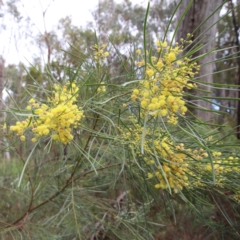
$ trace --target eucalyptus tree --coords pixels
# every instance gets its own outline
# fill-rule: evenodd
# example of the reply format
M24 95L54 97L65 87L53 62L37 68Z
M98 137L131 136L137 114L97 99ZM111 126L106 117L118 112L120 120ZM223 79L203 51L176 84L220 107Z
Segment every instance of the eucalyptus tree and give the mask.
M131 73L136 68L135 51L143 44L143 30L146 6L135 4L128 0L118 3L113 0L109 1L101 0L92 13L94 20L93 22L88 22L86 26L73 26L71 16L60 19L56 29L50 31L46 34L39 34L36 40L37 46L47 54L48 66L53 70L53 75L57 80L61 80L65 76L64 72L66 69L66 61L69 68L77 68L86 58L88 54L92 51L91 47L96 43L96 35L100 44L109 43L108 48L111 52L105 62L112 63L108 73L120 76L126 70ZM174 6L173 2L169 3L164 0L156 0L152 2L147 25L147 41L149 46L155 44L155 41L160 38L165 32L167 23L171 15ZM125 77L119 77L117 80L126 81Z
M236 58L237 46L237 38L233 21L235 17L236 23L239 22L237 10L232 8L231 0L225 7L227 11L230 11L230 13L225 15L219 22L218 27L218 32L219 32L217 40L217 49L224 49L224 51L218 51L216 56L217 60L215 64L215 70L216 74L214 74L214 83L219 84L229 84L224 87L220 88L214 88L214 96L225 98L217 101L219 105L219 110L222 111L227 112L229 117L233 120L236 120L237 112L237 101L232 99L238 97L236 89L233 85L238 85L238 67L237 66L238 58ZM227 120L222 116L220 114L219 123L223 123Z
M179 28L177 34L177 39L179 42L181 38L185 39L188 33L192 34L192 39L193 43L188 47L188 50L192 48L195 44L202 44L202 46L197 52L192 55L196 56L203 56L197 61L201 66L199 73L199 81L198 86L202 91L198 91L193 94L187 99L190 101L191 111L196 117L208 122L213 118L213 114L207 110L212 110L212 89L214 66L213 62L217 56L212 52L216 45L216 40L215 40L218 30L217 26L220 15L222 0L211 1L203 0L204 1L194 0L191 1L187 0L183 0L179 2L180 6L177 12L177 27L179 24ZM194 95L197 95L197 98L192 96ZM182 23L181 21L182 15L183 17Z

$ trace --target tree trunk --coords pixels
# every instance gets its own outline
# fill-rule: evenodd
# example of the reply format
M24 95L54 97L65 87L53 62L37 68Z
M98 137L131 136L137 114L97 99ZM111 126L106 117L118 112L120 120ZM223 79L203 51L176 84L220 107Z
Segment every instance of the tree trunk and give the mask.
M0 122L4 121L3 120L3 116L4 116L3 112L1 112L3 109L3 97L4 81L3 73L4 71L4 60L1 56L0 59Z
M0 125L3 125L4 123L4 113L2 112L4 109L3 99L4 81L4 60L1 56L0 59ZM9 160L10 158L10 152L9 154L8 150L3 150L5 151L0 152L1 155L3 155L3 159L4 158ZM5 139L3 135L1 136L0 137L0 149L4 149L5 147Z
M4 108L3 101L3 97L4 81L3 73L4 71L4 60L1 56L0 58L0 126L4 125L3 124L4 117L3 108ZM0 158L3 154L2 150L4 147L4 139L3 135L1 134L2 136L0 136Z
M239 23L237 20L235 13L234 5L232 0L229 0L228 2L230 6L229 5L229 9L232 9L232 18L233 26L235 34L236 39L236 43L237 61L237 68L238 66L237 75L238 75L236 79L236 84L240 86L240 50L239 32ZM238 100L236 111L237 115L237 134L236 134L238 139L240 139L240 101ZM238 91L237 97L240 98L240 91ZM239 4L239 0L237 3Z
M179 42L180 38L186 39L188 33L192 33L205 19L211 15L222 2L222 0L208 1L210 0L194 0L192 5L189 10L182 22L178 30L177 35L177 41ZM194 33L193 40L200 36L196 42L201 41L200 44L203 44L204 47L197 52L193 57L199 56L199 55L207 53L215 48L215 39L217 32L217 24L212 25L217 22L219 18L219 14L220 10L218 10L201 26ZM206 96L212 98L211 89L211 85L206 85L198 84L198 87L203 90L210 92L209 94L198 91L192 93L198 97L195 99L192 98L188 99L191 103L189 110L198 118L206 122L210 122L213 117L213 113L193 108L198 107L204 109L212 109L212 103L205 101L199 98ZM212 76L214 68L214 64L210 63L215 60L215 54L209 54L203 58L198 61L198 65L202 65L198 75L199 79L198 80L202 82L211 83L214 81ZM183 0L181 5L178 11L177 19L179 19L185 10L190 1L188 0ZM207 99L210 101L212 99Z

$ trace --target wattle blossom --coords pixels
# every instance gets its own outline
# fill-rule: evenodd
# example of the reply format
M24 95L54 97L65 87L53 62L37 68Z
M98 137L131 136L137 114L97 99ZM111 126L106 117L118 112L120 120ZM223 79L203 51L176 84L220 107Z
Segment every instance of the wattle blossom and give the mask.
M36 142L40 137L45 136L50 136L52 140L55 140L67 145L73 138L72 131L72 127L75 128L79 126L81 120L84 116L83 110L75 104L79 89L73 81L73 83L67 82L65 86L61 86L56 84L54 86L53 96L49 98L46 104L38 103L34 98L30 99L29 104L26 109L32 112L32 113L27 119L21 122L17 121L16 125L10 127L10 131L15 131L20 136L20 140L25 141L25 133L27 129L31 130L34 136L32 139L32 142Z
M139 84L136 89L133 90L131 97L133 101L139 101L141 108L141 113L143 117L147 113L155 117L161 116L167 118L168 123L177 124L177 113L183 115L187 112L187 108L185 105L185 100L183 99L184 89L190 89L198 86L189 82L199 70L199 66L195 63L191 63L190 58L177 58L182 51L182 45L181 47L177 45L171 47L165 42L158 41L156 44L159 57L151 56L151 62L146 65L145 80L142 80ZM140 66L145 65L143 60L136 64ZM137 49L137 54L141 56L141 51Z

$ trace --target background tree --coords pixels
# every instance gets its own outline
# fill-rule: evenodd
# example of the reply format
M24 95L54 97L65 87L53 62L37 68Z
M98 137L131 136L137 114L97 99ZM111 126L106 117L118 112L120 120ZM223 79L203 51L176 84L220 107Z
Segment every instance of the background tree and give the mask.
M215 40L217 32L217 25L221 8L216 10L216 6L221 6L222 0L213 1L201 0L195 0L191 1L187 0L183 0L177 12L177 23L179 22L181 17L184 13L188 6L192 3L188 11L184 17L177 32L177 41L180 41L181 38L185 39L188 33L192 33L194 35L192 36L193 44L189 46L191 47L195 44L200 42L203 46L194 56L204 55L208 53L214 49L216 45L216 41ZM201 119L206 122L209 122L213 117L212 113L206 110L212 109L212 91L213 75L214 69L215 53L210 53L212 54L208 54L198 61L201 66L199 73L199 88L206 92L197 91L197 98L189 98L190 104L191 104L190 109L191 111L196 117ZM203 100L202 97L206 97L209 99L207 101Z
M232 20L232 24L234 35L233 33L235 40L235 49L237 57L236 65L237 65L236 77L235 84L239 86L240 86L240 42L239 38L240 20L240 15L239 17L240 11L240 2L239 0L237 1L237 5L235 8L232 0L229 0L228 3L228 7L231 11ZM236 106L235 110L237 117L236 121L237 129L237 138L240 139L240 104L239 99L238 102L234 105ZM240 91L239 90L235 97L239 97L237 98L240 99Z
M60 19L57 28L49 32L45 30L45 33L40 33L36 39L36 43L41 52L45 54L46 59L51 59L47 66L53 71L55 79L61 80L65 75L66 66L63 65L67 60L69 68L77 68L90 52L91 47L96 43L96 33L99 37L99 43L106 43L109 38L112 50L111 54L106 61L111 64L108 74L121 75L127 68L130 73L135 67L135 50L143 43L143 33L142 35L145 13L145 8L128 0L125 0L121 3L117 3L113 0L109 1L104 0L99 2L95 9L92 13L94 18L94 22L88 23L85 27L73 26L71 17L67 17ZM154 0L149 15L147 32L149 46L164 33L169 16L173 9L173 2L169 3L164 0ZM114 79L116 81L127 81L123 77Z
M0 125L2 129L3 127L3 123L5 118L4 117L4 101L3 97L4 83L4 60L2 56L0 56ZM0 149L5 149L4 138L3 134L0 138ZM0 152L0 157L3 157L5 152L4 150Z
M217 60L215 66L214 83L221 84L225 87L214 88L214 95L218 98L217 102L219 105L219 111L226 112L225 117L220 114L218 118L218 123L230 126L237 132L237 138L239 138L239 127L240 123L239 116L239 92L236 88L236 85L239 85L239 75L240 68L239 57L239 29L240 21L239 14L240 12L239 1L227 1L224 7L227 14L219 21L218 26L217 49L224 49L224 51L218 51L216 56Z

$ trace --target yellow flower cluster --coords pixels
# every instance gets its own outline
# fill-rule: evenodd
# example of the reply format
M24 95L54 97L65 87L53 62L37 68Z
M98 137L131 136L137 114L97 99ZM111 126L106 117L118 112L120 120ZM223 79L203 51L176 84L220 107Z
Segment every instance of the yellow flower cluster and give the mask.
M237 191L232 198L237 202L240 203L240 191Z
M149 178L155 178L158 184L155 184L155 188L166 189L172 188L175 193L181 190L185 187L193 187L193 182L199 180L193 171L191 170L193 165L192 160L196 158L199 159L208 157L208 154L201 149L194 152L190 149L185 149L184 143L175 144L166 133L160 129L156 130L153 132L149 129L144 129L140 126L138 124L134 124L134 130L130 129L130 132L122 133L123 138L127 144L130 148L135 150L137 156L142 157L151 170L147 174ZM144 154L141 153L140 149L141 143L144 138ZM192 175L194 178L189 179ZM144 133L144 136L141 134Z
M22 141L26 140L24 134L29 127L34 134L34 138L32 138L32 142L36 142L38 138L49 135L52 139L63 143L64 144L68 144L73 138L71 131L71 127L76 128L80 123L80 121L84 116L83 110L75 104L79 89L74 81L73 83L67 82L66 86L62 86L55 84L53 94L55 95L51 98L48 98L48 104L41 104L37 103L35 99L30 99L27 109L32 111L33 115L30 116L25 120L21 122L18 121L15 126L11 126L10 129L11 131L15 131Z
M213 157L213 166L216 174L220 174L229 173L234 171L235 172L240 172L239 165L238 160L239 162L239 158L237 157L230 156L226 159L221 157L222 153L220 152L214 152L212 153ZM205 167L206 170L208 171L212 171L212 166L211 164L207 164Z
M133 127L127 132L120 129L124 144L134 153L133 157L138 163L142 158L146 164L146 168L147 177L155 182L154 187L158 189L168 189L170 188L176 193L184 188L205 187L209 179L212 175L212 169L215 173L215 180L218 187L223 187L225 183L230 183L229 177L236 177L236 174L240 174L239 159L233 152L233 156L223 157L221 152L216 152L208 153L202 148L199 149L195 148L191 149L185 147L184 143L177 143L171 139L170 135L160 128L154 129L140 126L134 118L133 116L129 119L132 121ZM235 201L239 201L240 195L237 191L237 189L233 187L233 192L236 192L232 197ZM210 153L213 163L213 170L210 161Z
M104 59L109 56L109 52L105 51L105 49L107 46L107 44L103 44L101 45L95 44L92 48L94 51L94 55L97 60Z
M105 87L104 82L101 82L101 86L98 87L97 92L102 93L106 92L106 85Z
M159 57L151 56L151 62L147 64L145 75L145 80L141 81L137 88L133 90L131 98L134 101L138 100L143 110L144 116L147 112L151 115L156 116L166 117L169 123L177 124L177 118L176 113L179 113L183 115L187 112L187 108L183 99L184 88L190 89L197 86L194 84L188 82L196 74L200 67L195 63L191 63L189 58L183 58L178 60L177 57L182 51L183 46L176 45L171 47L165 42L158 41L156 44ZM146 65L144 61L138 62L138 66ZM137 50L137 54L141 54L141 50Z
M184 148L184 144L177 145L176 147L181 149L180 151L173 148L173 143L166 137L164 137L160 140L154 140L154 146L156 150L157 155L164 160L161 165L158 165L156 170L152 173L148 173L149 178L156 176L158 182L155 186L155 188L167 189L170 187L176 192L183 189L183 187L189 186L188 176L192 174L188 168L188 162L186 158L187 156L183 152ZM156 165L156 159L153 163L149 162L148 158L143 159L148 163Z

